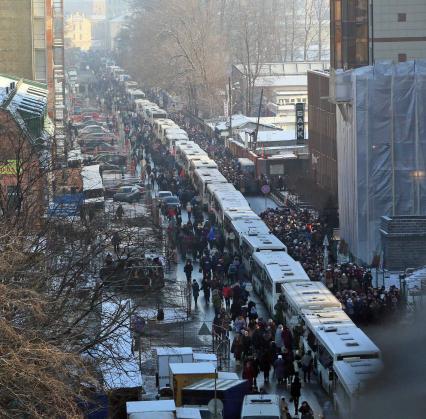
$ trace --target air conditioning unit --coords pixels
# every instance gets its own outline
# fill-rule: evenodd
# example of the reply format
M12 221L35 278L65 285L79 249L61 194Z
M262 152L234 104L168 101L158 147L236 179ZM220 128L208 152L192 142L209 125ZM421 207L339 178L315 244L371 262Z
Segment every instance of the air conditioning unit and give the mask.
M329 98L330 102L337 104L341 103L350 102L352 101L352 89L351 76L352 72L351 70L345 71L342 69L330 70L329 89Z

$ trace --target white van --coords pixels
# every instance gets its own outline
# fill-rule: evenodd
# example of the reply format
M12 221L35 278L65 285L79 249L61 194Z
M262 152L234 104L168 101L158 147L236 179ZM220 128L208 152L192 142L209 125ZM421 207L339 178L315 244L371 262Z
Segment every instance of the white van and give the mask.
M278 395L270 394L263 395L246 395L244 398L241 415L241 419L281 419L280 401L280 397Z

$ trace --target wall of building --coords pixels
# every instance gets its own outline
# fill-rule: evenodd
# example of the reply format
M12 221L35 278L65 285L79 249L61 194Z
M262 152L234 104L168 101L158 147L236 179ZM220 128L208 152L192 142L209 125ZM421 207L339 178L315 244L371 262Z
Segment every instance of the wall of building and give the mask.
M76 48L86 51L90 49L92 44L92 27L90 19L86 18L83 14L75 13L68 17L66 21L65 30L65 37L67 40L69 47Z
M400 55L404 54L408 60L426 58L426 2L422 0L374 0L374 15L372 20L370 17L370 37L373 38L373 55L375 61L386 60L391 59L397 63L400 59Z
M33 79L32 44L32 15L31 0L18 0L19 6L17 8L17 0L2 0L0 3L0 49L1 53L0 68L0 72L29 79Z
M333 200L337 203L338 184L337 165L336 121L336 106L327 100L329 93L329 78L328 74L319 72L308 72L308 93L309 133L309 149L311 157L311 172L314 182L329 192Z

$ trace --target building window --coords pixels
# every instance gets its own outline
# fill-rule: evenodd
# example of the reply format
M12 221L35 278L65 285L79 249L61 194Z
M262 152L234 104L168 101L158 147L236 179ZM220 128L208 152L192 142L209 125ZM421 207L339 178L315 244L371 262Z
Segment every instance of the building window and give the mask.
M290 103L290 100L289 99L285 99L285 103L288 104Z
M406 22L406 13L398 13L398 22Z
M291 103L295 103L295 99L293 99L295 98L291 99Z
M403 62L407 61L407 54L403 53L399 54L398 55L398 62Z

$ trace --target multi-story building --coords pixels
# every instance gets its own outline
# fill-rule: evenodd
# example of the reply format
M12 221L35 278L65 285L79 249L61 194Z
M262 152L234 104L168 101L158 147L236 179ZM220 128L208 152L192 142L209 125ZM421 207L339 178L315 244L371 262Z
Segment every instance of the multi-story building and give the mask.
M336 152L337 148L336 127L336 106L333 99L335 88L334 70L357 68L385 60L397 62L413 59L426 58L426 2L419 0L330 0L331 17L330 22L330 72L308 71L309 141L311 160L310 182L317 186L319 192L324 188L332 193L333 200L337 200L338 181ZM329 97L332 103L328 103Z
M330 0L331 22L330 34L331 42L331 67L335 69L339 68L348 69L363 66L384 60L390 60L397 62L422 58L426 58L426 2L419 0Z
M234 111L248 112L250 117L257 115L260 98L260 93L263 89L263 95L262 116L275 116L275 121L282 129L295 129L296 123L296 111L295 107L296 103L307 103L307 70L323 70L328 68L328 64L324 62L286 62L284 63L266 63L258 65L254 65L249 69L243 65L233 65L232 70L232 82L234 87L235 93L233 93L236 103ZM305 106L305 118L306 124L308 119L307 106Z
M65 32L64 36L67 43L67 47L75 48L79 48L84 51L88 51L91 47L92 43L92 27L91 20L87 18L84 14L79 13L75 13L66 18Z
M1 4L0 23L0 72L27 79L47 84L49 93L48 98L48 105L49 115L54 119L57 130L55 136L57 149L56 153L61 156L64 152L64 68L63 5L63 0L20 0L18 8L16 0L2 0Z
M46 84L13 77L0 76L0 124L2 128L0 134L0 214L12 217L19 215L26 217L31 224L36 224L40 221L46 201L47 174L51 167L50 151L54 127L48 116L47 109L47 101L48 93Z

